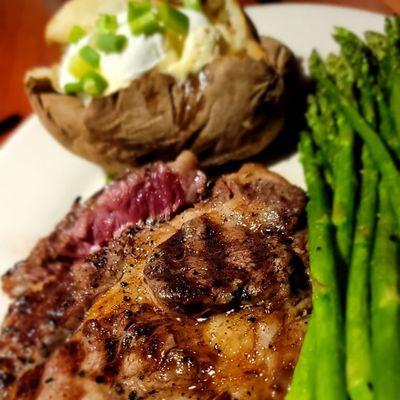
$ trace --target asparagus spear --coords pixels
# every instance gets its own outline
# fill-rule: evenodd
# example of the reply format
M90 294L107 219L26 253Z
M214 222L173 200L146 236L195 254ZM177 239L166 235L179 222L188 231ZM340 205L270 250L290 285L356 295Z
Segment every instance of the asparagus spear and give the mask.
M394 121L394 124L398 135L400 138L400 60L400 17L394 17L392 18L387 18L385 22L385 32L388 39L388 44L386 54L388 68L390 75L385 76L391 80L388 83L390 84L390 106Z
M383 92L379 84L379 78L377 72L379 60L383 59L387 46L387 40L385 36L371 32L367 33L366 35L372 43L373 51L357 36L351 32L343 28L336 28L335 35L335 39L341 47L342 52L351 66L353 73L360 95L360 110L368 124L375 128L379 127L383 137L399 158L400 156L400 140L394 133L391 113L389 108L384 99ZM376 112L378 110L379 118L379 124Z
M394 153L398 160L400 160L400 136L396 135L393 118L391 112L389 105L385 101L382 92L377 90L376 99L380 117L379 131L382 137L390 148Z
M331 100L341 111L353 128L367 145L372 156L376 164L379 168L382 174L388 182L391 188L390 192L392 204L394 208L397 220L400 227L400 174L389 153L379 136L364 119L353 105L337 88L328 76L324 65L318 53L313 52L311 59L315 75L318 79L325 93Z
M382 34L374 32L367 32L365 36L367 44L377 59L379 63L378 78L379 76L379 85L383 90L386 99L390 102L391 93L393 86L393 74L399 73L400 63L400 17L394 17L385 19L385 34Z
M336 120L337 130L337 136L335 142L333 162L332 170L334 171L334 185L333 200L332 221L336 229L336 236L339 252L342 260L347 267L349 267L352 248L353 225L354 215L354 207L356 184L354 162L354 135L351 127L341 113L336 112L332 115L332 119ZM327 62L327 70L333 77L337 86L349 99L353 99L352 87L354 83L354 76L353 72L344 58L339 56L329 55ZM327 99L326 103L328 108L333 109L330 103Z
M346 313L346 350L347 358L346 362L347 384L350 397L354 400L372 400L371 384L372 380L371 371L371 347L369 331L370 327L369 304L369 267L376 213L377 199L378 173L375 169L368 150L364 146L362 157L363 165L360 203L358 208L353 250L348 283Z
M380 212L371 267L372 338L372 348L374 399L394 400L399 398L400 390L400 381L399 377L400 365L400 341L399 318L400 306L398 272L398 237L396 236L397 228L389 195L392 189L391 184L384 179L379 188Z
M365 35L366 43L372 53L377 61L379 66L378 71L378 82L375 86L374 90L379 114L379 129L382 136L388 145L395 154L398 159L400 159L400 136L396 133L395 122L392 115L393 108L395 108L394 102L398 95L397 93L393 98L393 104L390 105L391 102L390 97L391 86L387 87L388 83L393 84L391 77L393 68L392 66L389 47L390 44L387 36L376 32L366 32ZM397 115L398 111L394 113ZM385 94L385 92L390 94Z
M374 100L375 96L374 89L376 81L375 76L372 72L373 65L371 65L374 60L372 53L358 36L344 28L336 28L335 30L334 37L337 43L341 46L341 50L352 69L355 76L355 80L360 94L360 102L361 110L366 119L371 125L375 126L375 117Z
M389 41L387 36L383 34L375 32L369 32L365 33L366 44L374 56L378 63L377 74L378 84L381 89L385 99L385 101L389 99L390 88L390 84L388 80L391 74L392 69L389 54Z
M370 33L366 35L372 43L373 51L359 38L351 32L343 28L336 28L335 39L340 44L343 53L351 65L355 75L358 88L361 95L360 100L361 110L366 120L371 126L376 127L377 121L375 102L379 113L379 128L383 138L400 160L400 53L398 47L400 43L400 31L398 19L387 19L387 29L391 34L386 37L379 34ZM390 99L386 102L382 88L390 81ZM380 61L382 65L382 74L376 73Z
M387 37L383 34L377 32L371 31L367 31L364 36L365 36L366 43L367 45L378 61L382 61L385 55L388 42Z
M390 105L391 113L392 113L397 134L397 137L400 137L400 70L393 75L392 82L392 87L390 101Z
M379 83L378 87L381 91L382 95L378 94L378 96L382 96L389 109L391 114L392 126L392 130L391 134L396 137L391 142L400 141L400 115L399 111L400 107L400 18L398 17L388 18L385 21L385 35L374 32L367 32L365 36L367 44L379 62ZM399 151L394 149L399 158ZM386 118L383 114L381 118ZM396 147L400 146L396 142Z
M326 66L316 52L311 56L311 70L318 83L317 94L310 101L308 119L312 134L302 134L300 147L310 198L308 211L310 259L314 291L313 296L314 310L288 399L344 398L344 382L340 377L341 351L340 301L334 263L333 243L330 231L329 206L318 160L313 148L312 139L316 142L322 155L322 165L333 191L334 204L332 218L336 227L337 241L342 254L350 254L339 243L344 243L344 237L351 237L352 221L351 216L340 220L339 216L350 209L339 201L355 191L354 177L354 164L345 163L350 159L354 162L353 143L342 139L349 139L352 128L365 143L363 153L364 172L362 182L361 204L358 213L354 249L351 261L349 283L346 326L348 359L346 364L350 396L356 399L368 399L372 397L369 385L371 378L371 344L369 339L367 302L369 293L364 284L368 279L368 261L374 221L374 210L376 199L377 174L367 156L368 150L390 189L386 194L386 209L393 207L397 227L400 226L400 174L387 149L375 129L380 128L384 139L400 160L400 136L395 135L395 127L400 128L400 31L400 17L386 21L386 36L373 33L367 34L367 47L358 37L343 29L336 30L336 38L342 49L342 55L329 57ZM395 374L400 370L400 365L388 365L389 373L384 372L384 350L390 347L393 351L392 360L400 360L398 335L399 323L398 266L388 261L390 273L376 285L372 281L372 290L377 300L373 309L375 334L373 338L373 382L386 382L380 387L388 386L388 376L392 375L392 381L396 382ZM374 250L375 267L372 271L378 271L378 249L383 250L383 240L378 238ZM392 382L389 392L390 396L400 393L397 383ZM390 329L382 329L384 317L393 323ZM384 389L379 389L375 398L393 398L385 396ZM335 383L327 382L328 370L339 390L333 389ZM322 246L317 248L316 243L328 244L330 240L331 246L328 251ZM339 227L350 229L340 237ZM353 186L346 187L342 184L350 182L353 178ZM388 290L395 283L396 294ZM325 282L334 282L333 286L325 286ZM357 86L357 92L353 93L354 81ZM393 307L382 307L388 303ZM386 255L389 261L391 251ZM329 314L333 320L326 320ZM334 355L335 344L338 352ZM332 312L337 308L339 314ZM393 327L397 327L396 336ZM381 218L380 225L385 219Z
M353 88L355 80L354 72L345 58L341 55L331 54L328 55L326 62L326 67L328 74L336 78L336 82L339 88L349 99L353 99L355 103Z
M314 374L315 382L315 395L317 399L336 400L346 398L345 388L342 319L336 272L336 264L332 231L329 213L329 202L327 197L326 190L316 158L310 133L302 133L299 148L304 169L309 194L308 215L310 264L313 286L313 323L315 327L316 352L313 357L317 356ZM302 357L311 357L307 346L300 356L300 363L308 363ZM315 335L312 329L311 334Z
M334 164L335 175L334 180L333 206L332 215L332 221L336 229L336 236L339 252L342 260L347 267L349 266L351 257L354 214L354 208L356 184L354 166L354 139L352 129L342 117L338 114L337 119L339 133L337 140L338 147L335 155Z
M319 147L321 163L324 169L323 170L326 181L333 187L333 179L332 160L334 153L333 148L332 137L333 125L326 128L321 116L321 108L320 103L315 96L309 96L308 101L307 119L311 132L314 141Z
M317 326L315 326L315 319L312 314L309 321L306 335L302 347L300 356L296 366L291 385L287 394L284 400L311 400L315 398L315 379L316 361L315 354L317 354L316 341Z

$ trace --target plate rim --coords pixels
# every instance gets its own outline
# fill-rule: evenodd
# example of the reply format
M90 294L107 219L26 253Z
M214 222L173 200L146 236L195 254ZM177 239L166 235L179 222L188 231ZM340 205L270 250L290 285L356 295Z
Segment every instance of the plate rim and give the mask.
M320 4L309 2L302 3L297 3L263 4L254 4L248 5L243 8L246 10L253 10L269 8L288 8L299 9L301 8L318 9L326 11L330 9L332 11L339 11L359 13L384 17L388 15L386 14L375 11L367 10L349 5Z

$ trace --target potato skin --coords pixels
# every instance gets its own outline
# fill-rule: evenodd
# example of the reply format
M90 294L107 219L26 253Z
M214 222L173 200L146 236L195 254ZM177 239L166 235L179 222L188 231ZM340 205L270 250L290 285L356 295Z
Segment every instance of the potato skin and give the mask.
M184 148L197 154L203 166L220 165L229 161L245 159L263 150L278 134L282 128L284 119L285 74L294 58L288 49L275 40L264 38L262 44L266 52L267 62L255 60L246 55L219 57L196 76L191 76L181 84L172 77L153 71L136 80L127 88L109 96L94 98L86 108L79 98L55 93L49 81L30 78L26 84L32 107L48 130L61 144L74 153L102 166L106 171L116 173L154 159L173 160Z

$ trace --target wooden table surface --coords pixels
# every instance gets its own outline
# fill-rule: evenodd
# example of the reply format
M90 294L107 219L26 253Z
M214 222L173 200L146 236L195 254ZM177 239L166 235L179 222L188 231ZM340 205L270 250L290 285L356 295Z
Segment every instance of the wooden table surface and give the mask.
M11 130L18 122L32 112L24 92L22 81L25 71L35 66L46 65L56 60L58 56L58 48L47 46L43 38L43 33L46 22L54 11L62 4L64 0L16 0L10 1L0 0L0 134L0 142L4 141L7 135L2 132ZM308 0L308 2L324 4L334 4L355 7L388 14L395 12L400 13L400 0ZM242 4L255 4L256 0L242 0ZM278 1L282 3L300 3L305 1Z

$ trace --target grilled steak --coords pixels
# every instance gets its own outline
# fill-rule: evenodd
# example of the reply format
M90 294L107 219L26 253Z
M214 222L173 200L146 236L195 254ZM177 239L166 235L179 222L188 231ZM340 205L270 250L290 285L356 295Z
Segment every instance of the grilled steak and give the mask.
M124 257L124 241L111 240L108 246L95 250L101 244L125 231L125 236L132 246L135 234L145 225L154 225L156 221L165 220L169 218L185 205L189 205L205 191L206 177L196 169L196 159L189 153L183 153L172 165L157 163L139 171L132 173L112 184L82 205L75 205L73 210L57 227L55 232L38 244L29 258L23 263L18 265L6 279L18 283L14 288L19 293L21 285L25 286L25 294L18 297L11 306L3 324L0 340L0 388L8 382L41 362L50 355L56 346L64 342L67 337L77 329L83 318L86 311L97 297L108 289L123 274L117 262L120 257ZM59 265L55 270L54 264Z
M199 194L203 193L205 186L205 176L196 169L196 158L189 152L184 152L174 163L168 164L158 162L129 174L107 186L105 190L98 192L82 205L78 199L67 216L61 221L50 235L39 242L27 259L19 263L3 277L3 288L9 295L16 297L36 290L46 282L57 279L76 261L84 258L97 250L111 239L128 225L139 226L148 221L158 221L167 219L185 204L189 204L198 199Z
M101 269L117 271L118 281L92 305L76 332L44 362L13 376L3 362L3 398L8 399L76 400L127 399L281 399L285 395L305 332L310 306L310 287L306 270L307 258L303 220L305 197L302 191L259 166L248 164L237 173L225 176L218 180L209 198L171 220L154 228L146 227L136 233L126 230L103 251ZM90 279L83 279L80 291L93 290Z

